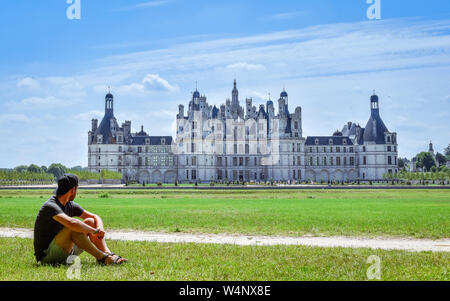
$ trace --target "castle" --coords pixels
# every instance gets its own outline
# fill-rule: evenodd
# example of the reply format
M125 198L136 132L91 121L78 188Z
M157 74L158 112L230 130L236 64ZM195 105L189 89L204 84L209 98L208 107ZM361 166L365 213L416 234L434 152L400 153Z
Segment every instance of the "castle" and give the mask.
M318 136L304 137L302 129L302 108L298 107L291 113L289 109L289 95L284 89L280 95L276 112L274 102L270 100L258 107L254 106L251 98L245 99L245 107L241 106L236 80L230 98L218 108L208 104L206 96L200 94L197 89L193 94L186 111L184 106L180 104L177 116L177 127L176 140L169 136L149 136L142 127L140 132L131 134L131 122L127 121L119 127L113 111L114 96L109 92L105 99L105 115L99 126L96 119L92 119L92 127L88 135L88 166L90 171L99 172L103 169L121 172L124 176L124 181L134 180L143 183L155 183L229 181L262 182L273 180L296 182L303 181L326 182L330 181L381 180L384 173L398 173L398 165L397 134L388 130L381 118L379 111L379 99L375 94L370 97L371 115L365 128L351 122L347 123L341 131L337 131L331 136Z

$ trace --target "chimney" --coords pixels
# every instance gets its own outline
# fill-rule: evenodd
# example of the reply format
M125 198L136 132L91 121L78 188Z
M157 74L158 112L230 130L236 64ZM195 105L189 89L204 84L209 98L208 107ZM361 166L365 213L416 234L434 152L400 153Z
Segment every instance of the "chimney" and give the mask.
M98 120L96 119L92 119L92 129L91 129L94 134L97 129L98 127Z

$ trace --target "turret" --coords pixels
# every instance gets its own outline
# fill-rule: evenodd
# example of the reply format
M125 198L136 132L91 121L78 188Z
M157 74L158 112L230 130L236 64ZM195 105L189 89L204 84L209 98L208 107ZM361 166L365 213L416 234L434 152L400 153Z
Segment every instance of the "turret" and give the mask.
M96 119L92 119L92 125L91 130L94 134L97 129L98 127L98 120Z
M363 138L365 142L369 142L377 144L385 144L385 132L389 132L387 128L381 118L379 112L379 99L377 95L373 94L370 99L371 107L371 115L367 124L365 128Z
M238 105L239 101L239 93L237 89L237 83L235 78L234 83L234 87L232 91L232 105Z
M246 101L246 112L247 116L250 116L252 111L252 98L247 98Z
M177 118L180 119L184 117L184 105L179 105L179 112Z
M113 112L113 104L114 98L112 94L110 93L108 93L105 97L105 116L107 115L112 117L114 115Z

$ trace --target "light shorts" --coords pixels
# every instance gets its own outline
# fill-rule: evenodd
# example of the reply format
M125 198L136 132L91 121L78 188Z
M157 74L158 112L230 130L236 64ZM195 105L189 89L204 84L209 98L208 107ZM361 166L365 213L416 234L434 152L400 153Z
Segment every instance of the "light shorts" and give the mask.
M41 261L42 264L56 265L57 264L67 264L67 258L72 255L78 256L84 251L74 244L74 246L71 253L67 253L66 251L56 244L55 239L53 239L49 246L44 252L46 254L45 256Z

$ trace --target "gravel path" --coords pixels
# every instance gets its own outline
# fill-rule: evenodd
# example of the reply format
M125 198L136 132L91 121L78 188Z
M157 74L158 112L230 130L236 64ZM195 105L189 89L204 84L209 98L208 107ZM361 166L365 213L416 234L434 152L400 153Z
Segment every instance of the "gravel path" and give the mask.
M230 244L247 246L254 245L264 246L275 245L298 245L320 247L370 248L373 249L396 250L404 250L416 252L424 251L443 252L450 252L450 239L435 240L425 239L385 238L340 237L285 237L234 235L212 234L161 233L137 231L111 231L106 235L107 239L115 240L144 241L164 243L193 243L216 244ZM8 237L33 238L33 231L29 229L7 228L0 228L0 237Z

